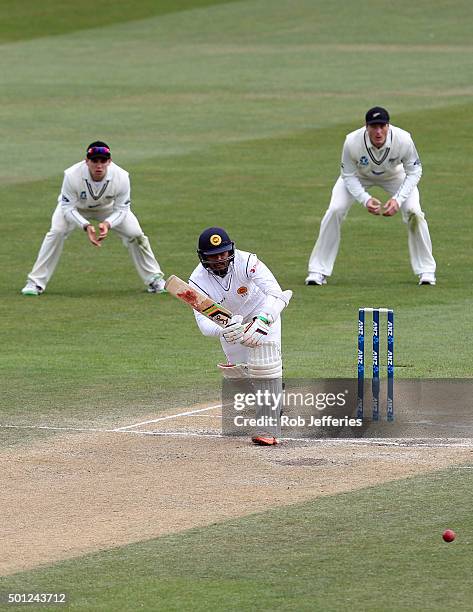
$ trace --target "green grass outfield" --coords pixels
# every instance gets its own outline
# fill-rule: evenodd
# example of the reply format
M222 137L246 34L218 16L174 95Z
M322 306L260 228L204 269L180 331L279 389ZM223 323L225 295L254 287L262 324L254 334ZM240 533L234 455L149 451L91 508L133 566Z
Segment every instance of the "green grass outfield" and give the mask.
M380 612L470 610L473 593L471 578L471 551L473 522L471 514L471 470L455 468L432 475L409 479L277 510L120 548L0 579L0 592L66 592L69 610L198 610L311 610L324 612L346 610ZM440 536L447 526L445 517L455 524L457 539L448 545ZM44 606L44 610L63 608Z
M473 46L471 42L472 5L469 0L374 1L255 0L227 2L195 0L83 3L69 2L24 0L14 5L0 1L0 202L2 218L0 301L2 395L0 401L0 424L115 425L165 408L215 399L219 393L219 344L200 335L190 312L169 296L147 296L124 249L114 235L96 252L78 231L68 240L58 269L42 298L25 298L19 294L49 223L65 168L81 159L88 143L100 137L112 146L115 161L131 173L133 205L166 273L187 277L196 264L196 238L207 225L224 225L241 249L255 251L295 296L283 319L285 374L296 377L345 377L355 375L357 307L364 305L386 305L396 309L395 363L399 377L472 377L471 324L472 293L471 232L473 217L470 193ZM389 107L394 123L412 132L425 168L420 187L438 265L438 286L418 288L409 266L406 229L399 218L376 218L354 205L344 226L341 250L329 285L321 289L303 286L308 258L337 175L343 135L361 125L365 111L375 103ZM396 598L404 598L420 579L394 557ZM37 434L1 429L0 445L17 444ZM303 601L308 575L293 573L290 587ZM446 585L455 584L456 562L441 556ZM361 574L369 569L357 537L351 541ZM462 475L444 480L452 495L461 497ZM163 587L170 602L184 585L167 578ZM332 540L321 538L320 559L335 556ZM236 587L244 605L251 600L251 580ZM394 533L402 529L405 514L388 515ZM345 598L357 601L358 581L349 580ZM424 556L418 562L424 576L430 576L432 557ZM337 500L331 508L335 523L344 517ZM244 557L249 576L258 574L251 556ZM225 596L215 582L210 589L217 602ZM278 537L291 540L293 530L285 524ZM136 564L147 548L136 547ZM314 517L328 500L313 505ZM356 529L367 530L362 515ZM198 585L199 573L186 575ZM428 581L425 597L435 595ZM458 542L447 551L465 550ZM135 583L124 585L132 597Z

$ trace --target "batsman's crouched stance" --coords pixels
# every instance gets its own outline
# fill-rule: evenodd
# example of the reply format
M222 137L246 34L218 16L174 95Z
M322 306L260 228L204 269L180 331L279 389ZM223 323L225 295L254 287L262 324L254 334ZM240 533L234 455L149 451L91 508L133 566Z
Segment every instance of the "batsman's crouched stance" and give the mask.
M291 300L292 292L282 290L272 273L254 254L236 249L225 230L216 226L205 230L199 238L198 251L200 262L189 279L189 284L232 312L234 316L224 329L197 311L193 311L198 325L203 335L219 337L227 362L218 366L226 380L248 379L256 390L270 393L273 398L282 396L281 313ZM264 445L275 445L280 431L280 406L261 405L256 407L256 417L259 429L252 438L254 443Z

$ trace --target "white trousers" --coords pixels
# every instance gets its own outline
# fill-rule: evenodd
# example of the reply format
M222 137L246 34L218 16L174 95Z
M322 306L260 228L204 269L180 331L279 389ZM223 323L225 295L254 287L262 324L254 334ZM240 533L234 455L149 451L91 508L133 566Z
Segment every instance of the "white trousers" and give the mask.
M254 350L240 344L229 344L222 336L220 340L221 342L222 348L226 356L228 364L234 364L248 363L248 352ZM281 320L279 316L278 318L270 327L269 333L266 338L266 342L274 342L281 348Z
M330 277L338 253L341 236L341 226L355 200L345 186L343 179L339 177L333 189L330 203L321 223L319 235L310 257L309 264L309 273L320 273ZM411 264L414 274L418 275L422 273L435 273L436 264L432 254L432 245L427 222L420 205L419 190L415 187L409 197L403 204L400 210L404 222L408 228L408 244ZM391 197L396 193L404 178L404 176L387 181L377 181L375 185L384 189ZM366 190L374 184L360 180Z
M53 214L50 229L44 238L35 263L28 277L32 281L37 285L45 289L59 261L63 248L66 239L73 230L79 229L77 225L69 222L65 219L60 203L58 204ZM155 275L162 272L150 246L148 238L145 236L135 215L130 210L123 221L111 229L119 235L123 243L127 247L136 269L145 284L149 284ZM95 213L90 215L82 213L88 220L102 222L109 215L109 211L102 213Z
M259 378L255 387L256 380L250 378L243 381L223 381L228 394L233 387L238 384L238 392L255 393L256 391L269 392L269 397L279 397L279 404L272 407L274 400L270 401L269 405L267 400L255 407L255 416L258 421L262 418L266 421L258 425L251 433L251 435L269 435L278 437L281 433L281 427L280 420L283 384L282 383L282 376L277 377L264 380ZM248 364L250 351L254 351L256 349L246 347L240 344L229 344L221 336L221 344L229 364L239 364L243 363ZM279 317L271 326L265 341L277 344L280 354L281 348L281 320Z

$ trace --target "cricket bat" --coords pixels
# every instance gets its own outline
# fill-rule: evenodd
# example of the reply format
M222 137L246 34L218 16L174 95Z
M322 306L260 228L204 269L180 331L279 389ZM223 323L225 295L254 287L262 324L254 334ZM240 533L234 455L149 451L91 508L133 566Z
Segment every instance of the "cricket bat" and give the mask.
M188 304L192 308L216 323L221 327L225 327L232 317L232 313L221 305L216 303L208 296L200 292L175 275L172 275L166 280L165 287L168 292L180 300Z

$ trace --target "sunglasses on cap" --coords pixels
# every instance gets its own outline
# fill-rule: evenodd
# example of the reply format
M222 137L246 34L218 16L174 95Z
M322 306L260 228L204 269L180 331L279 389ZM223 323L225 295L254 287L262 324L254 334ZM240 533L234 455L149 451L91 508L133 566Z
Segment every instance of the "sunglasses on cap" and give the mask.
M99 146L93 146L95 147L90 147L87 151L87 156L90 160L93 157L102 157L106 159L110 158L111 154L111 150L107 147Z

